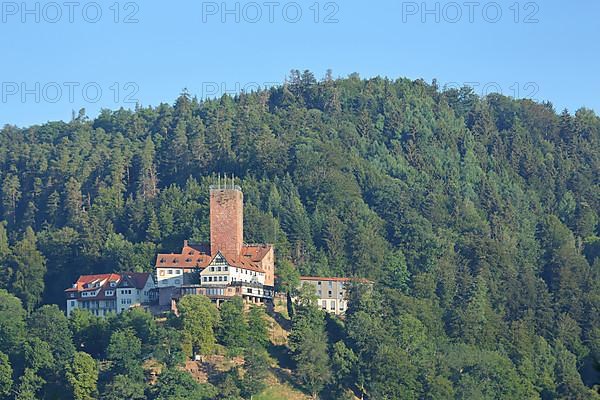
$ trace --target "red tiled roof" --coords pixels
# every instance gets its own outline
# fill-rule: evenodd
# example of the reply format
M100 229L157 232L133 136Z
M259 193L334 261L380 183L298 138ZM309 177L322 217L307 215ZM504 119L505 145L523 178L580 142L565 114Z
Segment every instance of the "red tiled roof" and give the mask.
M106 291L111 290L116 291L116 287L125 282L125 281L137 289L142 289L151 275L150 273L125 272L127 273L117 274L113 273L109 274L89 275L80 276L77 281L72 287L65 290L66 293L98 292L96 296L84 297L78 295L77 298L80 301L95 300L114 299L116 295L106 296ZM100 285L98 286L87 288L85 286L96 282ZM115 287L110 287L111 282L115 282Z
M117 274L112 273L110 274L86 275L80 276L79 278L73 287L65 290L66 292L79 291L94 290L98 288L92 289L94 288L85 289L84 286L88 284L92 283L96 281L100 281L111 282L111 281L118 282L121 278L121 276Z
M210 265L214 258L209 254L210 250L206 244L189 244L185 240L181 254L158 254L156 259L155 268L179 268L184 269L205 268ZM257 272L265 272L256 264L260 262L271 249L271 245L251 245L249 246L244 246L239 257L224 256L229 264L234 267L241 268Z
M230 266L248 270L256 272L264 273L265 271L263 270L257 265L253 262L247 259L237 259L225 256L225 258L227 262Z
M254 262L258 262L262 261L267 254L268 254L272 247L272 245L266 244L261 245L247 245L243 246L240 253L242 257L247 258Z
M156 260L155 267L171 267L184 269L205 268L211 262L213 258L210 254L210 249L204 244L197 244L189 245L186 240L180 254L158 254Z

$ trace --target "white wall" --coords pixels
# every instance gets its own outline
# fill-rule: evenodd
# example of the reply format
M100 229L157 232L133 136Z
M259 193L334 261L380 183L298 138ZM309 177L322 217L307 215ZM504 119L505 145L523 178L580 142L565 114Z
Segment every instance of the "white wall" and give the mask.
M142 293L140 289L130 288L116 288L117 294L116 299L117 305L117 313L120 313L136 305L139 305L141 302Z
M202 271L200 275L201 283L203 285L225 285L234 282L252 282L255 277L257 282L264 285L265 279L265 274L240 268L228 266L209 266ZM208 281L203 278L212 277L212 281ZM210 270L214 267L214 271ZM220 276L222 280L218 280Z
M171 268L161 267L157 269L157 283L158 287L170 287L172 286L177 287L181 287L183 284L183 276L184 270L180 268Z

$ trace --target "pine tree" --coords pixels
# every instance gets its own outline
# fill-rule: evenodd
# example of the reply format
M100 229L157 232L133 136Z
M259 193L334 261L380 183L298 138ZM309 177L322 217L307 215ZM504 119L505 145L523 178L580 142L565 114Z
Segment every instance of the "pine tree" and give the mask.
M149 212L148 225L146 231L146 239L154 243L159 243L161 238L161 231L160 227L156 213L152 207Z
M21 241L17 242L13 248L12 254L9 258L7 263L13 271L13 275L11 279L10 286L11 291L20 298L27 309L31 312L41 299L45 284L44 279L46 272L46 261L42 254L37 250L37 239L35 233L31 228L27 228Z
M13 225L16 223L17 211L17 206L22 194L21 191L21 185L18 176L11 174L9 174L4 178L1 190L2 194L2 198L3 214L6 221Z
M158 193L158 179L156 169L154 164L155 152L155 146L150 135L145 140L143 148L138 156L138 169L139 169L137 181L137 196L138 196L145 200L150 200L156 197Z
M71 177L65 184L65 190L63 200L62 202L65 215L65 220L67 224L74 227L78 225L81 221L83 210L83 199L79 182L75 178Z

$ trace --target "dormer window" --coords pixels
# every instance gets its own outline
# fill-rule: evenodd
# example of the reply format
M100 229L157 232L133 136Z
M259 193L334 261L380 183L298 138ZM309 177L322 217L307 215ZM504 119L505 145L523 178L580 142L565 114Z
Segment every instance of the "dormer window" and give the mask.
M162 257L160 260L160 263L164 263L165 261L164 257L163 259Z

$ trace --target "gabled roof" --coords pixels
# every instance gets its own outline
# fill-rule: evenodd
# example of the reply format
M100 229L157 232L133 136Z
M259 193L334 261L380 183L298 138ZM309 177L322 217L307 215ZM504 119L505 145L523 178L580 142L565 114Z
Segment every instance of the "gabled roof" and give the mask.
M210 256L210 247L206 244L189 244L189 241L184 241L184 245L180 254L170 253L172 254L158 254L156 259L155 268L170 268L191 269L198 268L203 269L209 266L213 261L216 256ZM258 264L272 249L272 245L247 245L242 248L240 256L236 257L230 256L224 256L228 264L233 267L241 268L264 273ZM224 255L220 252L216 254Z
M255 272L264 273L265 271L260 268L257 264L245 258L236 258L222 254L221 252L217 252L217 254L211 260L207 266L211 265L215 259L219 256L223 257L229 266L232 267L244 269L249 270Z
M86 288L86 286L94 282L98 282L100 288L101 287L108 282L117 282L121 279L120 275L111 273L111 274L86 275L80 276L74 285L70 288L65 290L65 292L74 292L85 291L95 289L99 288Z
M266 272L253 262L247 259L241 258L236 258L226 257L226 259L229 265L233 267L244 269L252 271L261 273L265 273Z
M78 296L78 299L82 301L89 300L103 300L107 298L111 299L115 298L114 294L109 296L105 295L107 290L113 290L117 287L130 287L138 289L143 289L147 283L148 279L152 279L152 275L149 273L125 272L127 273L117 274L113 273L109 274L91 275L80 276L76 282L72 287L65 290L66 293L98 292L95 296L84 297ZM115 283L111 288L110 283Z
M121 280L118 286L121 287L130 287L138 289L143 289L148 281L152 277L150 273L140 273L134 272L136 273L125 273L121 274Z
M271 251L273 245L267 244L254 244L252 245L244 245L242 248L240 253L241 257L249 259L253 262L257 263L262 261L267 254Z
M204 268L209 265L213 258L210 254L210 247L205 244L189 244L188 241L184 241L184 245L180 254L171 253L169 254L158 254L156 259L155 268L179 268L183 269Z

